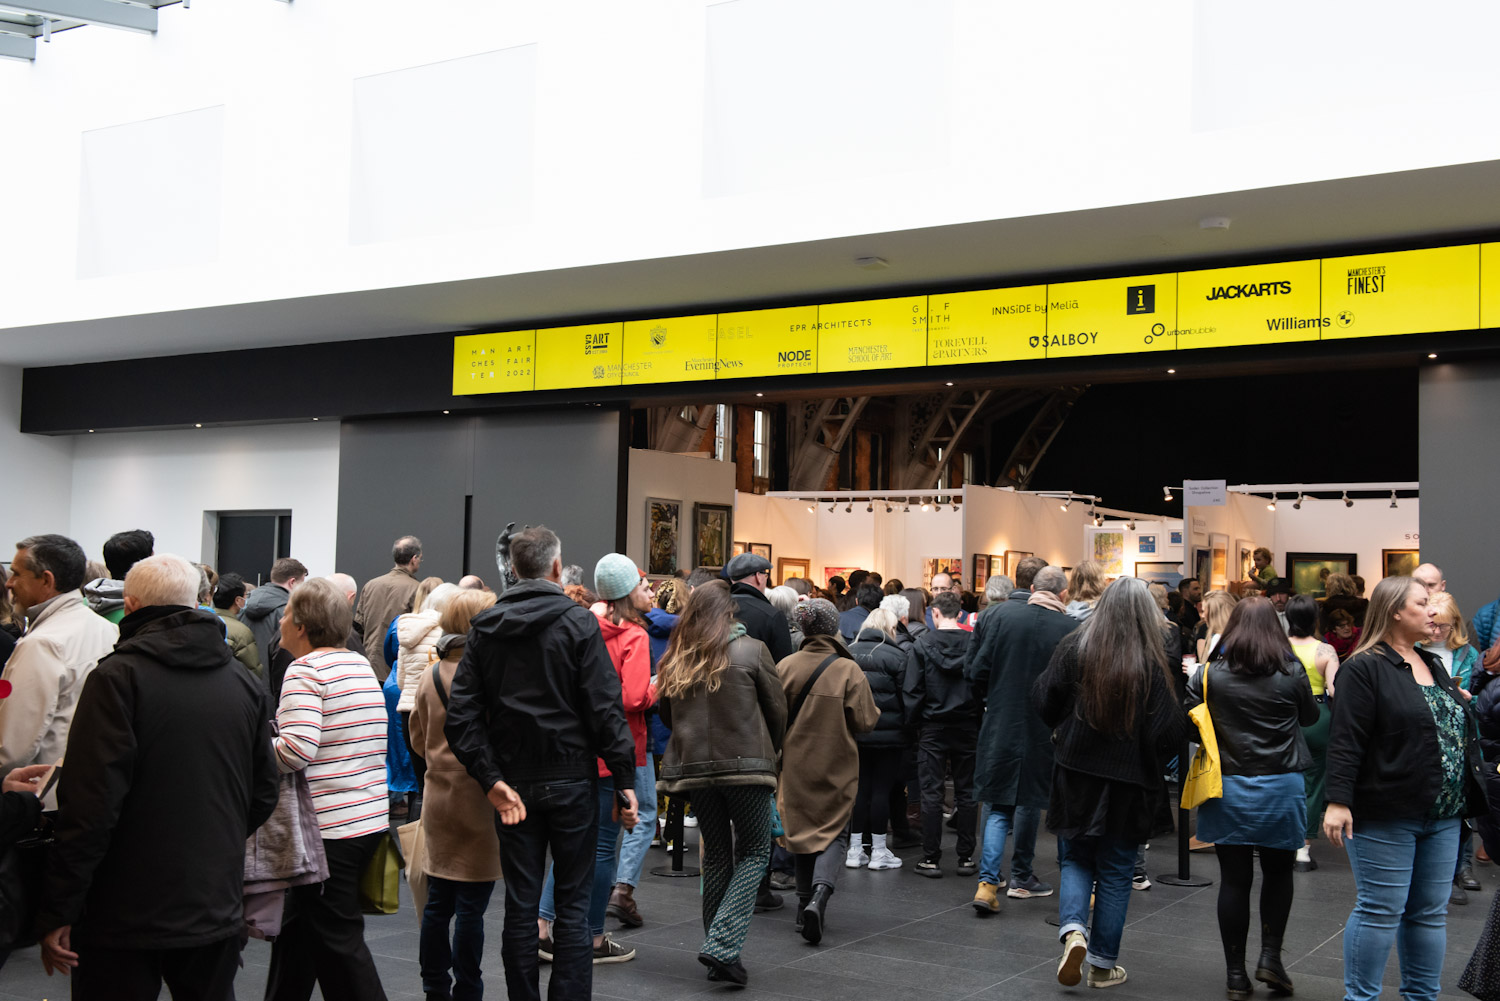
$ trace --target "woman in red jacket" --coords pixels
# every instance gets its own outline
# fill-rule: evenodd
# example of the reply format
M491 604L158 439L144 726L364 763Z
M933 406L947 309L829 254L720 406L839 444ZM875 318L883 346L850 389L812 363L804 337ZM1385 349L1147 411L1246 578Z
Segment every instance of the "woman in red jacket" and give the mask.
M600 559L595 570L595 589L601 600L593 607L608 651L620 677L623 709L634 741L638 768L646 762L646 714L657 698L651 679L649 641L643 613L652 606L651 591L634 563L622 554L609 554ZM613 941L604 931L607 908L615 881L620 830L613 780L603 761L599 761L599 813L594 880L591 892L589 916L594 945L594 964L627 962L635 957L635 951ZM551 922L556 918L553 900L553 874L549 870L539 908L539 953L544 962L552 959Z

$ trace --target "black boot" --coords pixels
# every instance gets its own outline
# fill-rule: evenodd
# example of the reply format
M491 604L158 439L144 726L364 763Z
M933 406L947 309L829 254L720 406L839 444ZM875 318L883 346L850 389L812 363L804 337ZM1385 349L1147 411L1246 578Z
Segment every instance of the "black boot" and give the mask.
M1268 986L1272 993L1281 996L1289 996L1293 994L1293 984L1281 961L1282 943L1282 935L1278 933L1274 934L1263 924L1262 929L1262 948L1255 973L1254 979Z
M1226 970L1226 998L1230 1001L1249 1001L1253 995L1253 986L1246 973L1244 945L1236 947L1225 946Z
M800 933L803 927L803 917L805 910L810 898L801 898L800 895L796 906L794 927L796 931Z
M833 891L831 887L820 884L815 888L811 899L803 910L800 932L803 938L811 944L816 944L820 942L826 919L826 907Z

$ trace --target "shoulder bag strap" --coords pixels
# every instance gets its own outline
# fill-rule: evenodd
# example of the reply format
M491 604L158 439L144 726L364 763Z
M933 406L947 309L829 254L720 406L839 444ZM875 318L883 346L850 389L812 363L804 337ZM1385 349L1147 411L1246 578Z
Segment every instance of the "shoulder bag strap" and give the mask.
M448 693L441 678L440 673L441 661L437 661L432 664L431 675L433 684L441 703L446 711L448 704Z
M841 656L835 652L824 659L817 667L803 687L790 709L787 720L786 731L790 731L812 689L818 680L831 663Z

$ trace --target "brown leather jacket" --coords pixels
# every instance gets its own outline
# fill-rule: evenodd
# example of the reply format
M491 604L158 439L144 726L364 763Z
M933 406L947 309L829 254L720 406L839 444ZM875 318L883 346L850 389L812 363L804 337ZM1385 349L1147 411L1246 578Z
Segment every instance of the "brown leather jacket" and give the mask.
M664 723L673 729L663 760L657 788L670 794L715 785L756 785L774 788L777 783L776 757L784 734L787 711L786 699L771 656L764 642L743 635L729 643L729 661L717 691L709 693L701 688L672 700L661 698L657 708Z

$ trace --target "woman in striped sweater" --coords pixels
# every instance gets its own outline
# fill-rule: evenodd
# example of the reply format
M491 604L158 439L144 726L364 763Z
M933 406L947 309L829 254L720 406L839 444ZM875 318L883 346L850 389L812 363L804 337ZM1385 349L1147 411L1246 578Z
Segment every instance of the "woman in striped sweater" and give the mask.
M385 995L365 940L358 881L389 826L386 775L387 717L383 692L366 657L345 647L352 625L352 611L344 595L325 579L311 578L293 590L281 621L281 646L295 657L282 683L274 748L282 771L306 771L328 862L329 878L325 883L294 887L287 894L282 932L274 942L266 992L267 1001L306 1001L316 980L326 1000L384 1001Z

